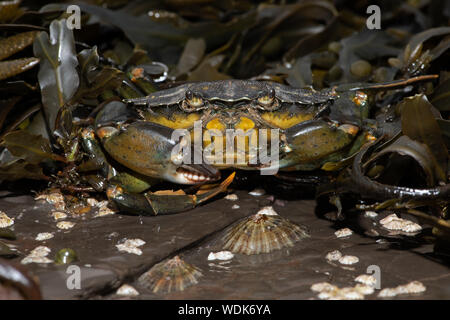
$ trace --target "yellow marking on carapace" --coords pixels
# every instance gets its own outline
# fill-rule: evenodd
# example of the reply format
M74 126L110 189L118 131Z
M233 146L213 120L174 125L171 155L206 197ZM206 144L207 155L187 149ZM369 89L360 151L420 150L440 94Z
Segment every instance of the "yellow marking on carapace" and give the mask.
M287 113L271 112L266 112L261 115L262 118L269 123L274 126L281 129L286 129L291 127L302 122L309 120L313 118L313 113L301 113L293 115L292 116Z
M239 122L235 125L235 129L241 129L245 131L252 129L255 127L255 123L250 119L246 117L241 117Z
M245 159L241 159L245 165L249 160L249 149L250 143L255 148L258 142L258 130L248 131L255 128L255 123L250 119L246 117L241 117L240 120L232 129L237 130L242 130L245 134L243 135L238 132L234 132L231 136L227 136L226 127L220 120L219 118L215 118L208 122L206 126L206 129L203 133L203 148L209 147L212 156L216 159L222 159L222 163L226 163L227 158L231 158L235 162L236 162L238 149L243 151ZM231 139L235 140L228 142L234 146L233 151L227 153L227 139Z
M200 119L201 115L197 113L181 114L173 114L170 119L161 115L154 116L152 115L146 117L146 120L165 126L175 129L184 129L193 127L195 121Z
M226 127L218 118L214 118L207 123L206 128L207 129L203 134L203 146L205 147L209 145L214 141L214 143L219 144L225 145L225 131ZM218 137L214 136L214 131L219 131L223 135L222 137ZM211 130L211 133L213 133L213 137L211 137L210 131L207 130Z
M225 131L225 125L217 118L215 118L213 119L207 123L206 128L207 129L209 130L216 129L220 131Z

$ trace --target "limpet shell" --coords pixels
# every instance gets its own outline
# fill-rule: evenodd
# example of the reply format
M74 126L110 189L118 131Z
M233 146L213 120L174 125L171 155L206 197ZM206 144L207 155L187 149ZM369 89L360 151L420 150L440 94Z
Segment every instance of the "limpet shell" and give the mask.
M143 286L150 289L155 293L160 292L169 293L175 291L181 291L190 286L198 283L198 278L202 276L202 273L200 269L186 262L177 256L173 258L162 262L155 265L148 271L139 277L138 281Z
M305 227L292 223L289 220L278 215L255 214L242 220L228 230L223 238L224 242L223 249L236 253L240 253L248 255L264 253L268 253L286 247L292 247L296 241L309 237Z

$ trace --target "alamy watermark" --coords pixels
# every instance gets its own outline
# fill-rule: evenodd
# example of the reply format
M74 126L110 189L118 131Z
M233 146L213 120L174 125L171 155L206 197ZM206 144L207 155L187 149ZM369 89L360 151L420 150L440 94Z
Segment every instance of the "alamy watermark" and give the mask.
M381 289L381 268L377 265L371 265L367 267L366 272L374 277L376 281L374 286L372 286L376 289Z
M66 288L70 290L81 289L81 270L79 266L75 265L71 265L66 269L66 273L70 275L66 278Z
M366 13L371 15L367 18L366 23L367 28L371 30L376 29L381 29L381 10L379 6L377 5L371 5L367 7Z
M66 10L67 13L70 14L66 21L67 28L71 30L76 29L81 29L81 10L79 6L77 5L69 5Z

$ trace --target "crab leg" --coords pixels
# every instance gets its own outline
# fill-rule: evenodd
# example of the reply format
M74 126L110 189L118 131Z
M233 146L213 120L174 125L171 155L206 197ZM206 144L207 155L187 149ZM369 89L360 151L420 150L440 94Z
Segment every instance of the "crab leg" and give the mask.
M162 215L179 213L196 207L197 205L210 199L219 193L224 192L234 179L235 173L233 173L219 185L216 187L207 191L193 195L184 194L184 192L177 192L153 193L149 192L145 194L129 193L124 191L121 187L115 186L108 188L107 193L108 198L116 203L120 209L132 214L153 215Z
M363 83L352 83L339 85L334 88L337 92L342 92L350 90L354 91L355 90L387 90L403 88L410 85L420 82L426 81L430 81L439 77L438 75L422 75L424 76L419 76L407 79L401 80L396 80L379 84Z

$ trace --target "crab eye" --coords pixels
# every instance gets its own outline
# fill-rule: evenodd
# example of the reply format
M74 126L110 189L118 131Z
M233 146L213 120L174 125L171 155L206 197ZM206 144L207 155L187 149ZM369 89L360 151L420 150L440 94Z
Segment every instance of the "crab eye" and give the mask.
M197 108L203 106L204 103L202 98L199 95L195 94L190 90L186 91L186 101L188 105L192 108Z
M265 93L258 98L257 100L260 105L264 107L268 107L272 105L275 99L275 91L273 88L267 93Z

